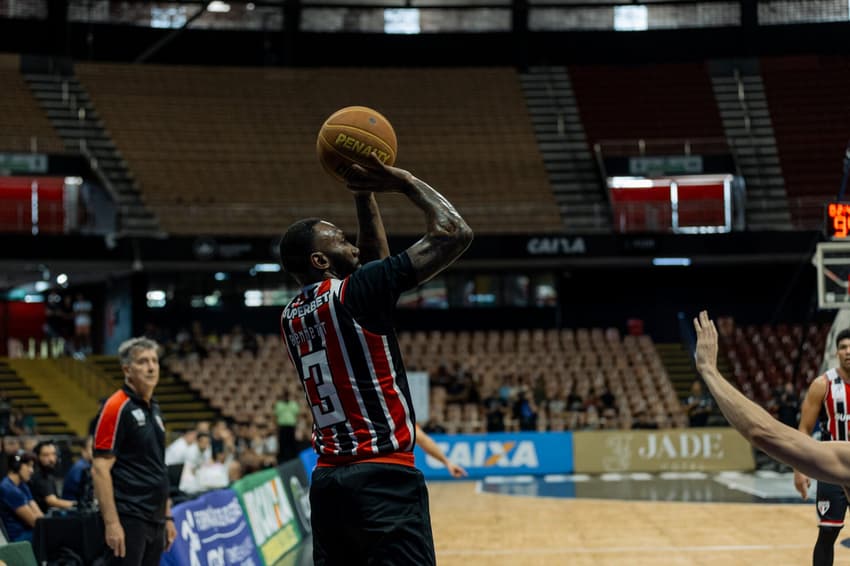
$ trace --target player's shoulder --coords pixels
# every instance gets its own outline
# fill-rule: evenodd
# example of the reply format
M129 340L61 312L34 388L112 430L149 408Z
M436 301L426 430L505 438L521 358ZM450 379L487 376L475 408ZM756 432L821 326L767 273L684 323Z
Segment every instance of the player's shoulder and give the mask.
M808 391L809 394L814 393L822 394L826 392L829 382L829 376L825 373L820 375L813 379L809 386Z

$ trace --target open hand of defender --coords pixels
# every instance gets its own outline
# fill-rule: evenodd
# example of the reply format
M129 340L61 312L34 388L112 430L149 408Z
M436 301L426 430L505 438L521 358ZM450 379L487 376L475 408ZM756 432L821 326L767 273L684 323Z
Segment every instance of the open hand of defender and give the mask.
M694 319L694 323L697 339L695 358L697 368L700 373L704 374L704 369L712 368L716 368L718 349L718 336L716 328L713 321L709 317L707 311L703 310L698 317Z
M356 192L364 191L377 192L401 192L413 182L414 176L406 170L386 165L378 158L374 151L370 156L370 167L366 168L354 163L346 177L347 188Z

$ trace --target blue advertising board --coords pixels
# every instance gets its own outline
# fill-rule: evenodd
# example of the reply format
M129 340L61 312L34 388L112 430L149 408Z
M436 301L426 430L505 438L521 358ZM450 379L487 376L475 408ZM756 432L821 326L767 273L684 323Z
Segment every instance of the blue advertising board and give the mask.
M177 537L169 551L162 555L160 566L177 566L188 565L211 566L237 565L244 566L261 566L263 563L258 556L251 530L235 493L227 488L207 493L198 498L177 505L172 510L177 530Z
M573 471L573 451L572 432L518 432L516 433L497 433L466 435L431 435L434 440L452 462L462 466L467 470L470 478L504 475L537 475L569 473ZM447 479L451 477L444 465L437 460L425 454L418 445L415 449L416 465L422 471L427 479Z

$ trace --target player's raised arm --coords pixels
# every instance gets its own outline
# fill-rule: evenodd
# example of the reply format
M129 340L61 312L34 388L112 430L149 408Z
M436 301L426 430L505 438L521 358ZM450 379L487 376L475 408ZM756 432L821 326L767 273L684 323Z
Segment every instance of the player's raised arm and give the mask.
M420 283L425 282L444 269L459 257L472 241L473 233L471 229L449 201L426 183L405 170L384 165L373 153L373 166L367 169L356 165L352 166L352 174L347 178L348 187L353 191L398 192L404 194L421 210L425 213L427 225L425 235L407 250Z
M736 429L753 445L774 458L815 479L844 486L850 486L850 442L818 442L810 436L783 424L735 388L722 376L717 367L717 330L705 310L694 321L697 338L696 359L697 368L729 423Z
M380 212L374 193L366 191L354 192L358 223L357 246L360 252L360 262L364 264L374 260L380 260L388 257L390 253L386 233Z

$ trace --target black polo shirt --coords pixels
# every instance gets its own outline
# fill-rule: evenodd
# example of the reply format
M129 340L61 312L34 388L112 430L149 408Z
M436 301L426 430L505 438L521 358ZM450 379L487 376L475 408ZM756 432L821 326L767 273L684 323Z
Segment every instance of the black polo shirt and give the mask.
M94 437L94 457L114 455L115 459L111 472L115 502L119 515L131 516L154 522L163 522L169 490L168 474L164 459L165 445L165 430L158 403L152 399L149 405L126 385L114 393L102 406L97 418Z
M56 481L53 475L39 466L37 466L35 471L29 482L29 486L34 499L43 513L47 513L50 508L45 499L51 495L58 496Z

